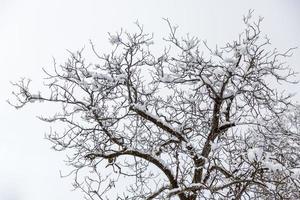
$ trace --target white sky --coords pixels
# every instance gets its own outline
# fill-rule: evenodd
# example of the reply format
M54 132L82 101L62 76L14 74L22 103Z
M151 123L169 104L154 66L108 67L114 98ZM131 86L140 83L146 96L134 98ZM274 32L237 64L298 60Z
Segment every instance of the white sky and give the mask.
M71 180L61 179L59 175L59 169L64 169L64 153L50 150L50 143L44 139L44 133L49 130L49 125L41 122L34 117L43 113L47 113L47 109L40 110L40 106L30 106L18 111L8 105L6 101L11 95L11 87L8 81L15 81L22 77L29 77L41 85L42 67L52 67L52 56L56 58L58 62L62 62L67 55L65 49L76 50L88 44L89 39L93 40L99 50L107 46L107 32L116 32L122 27L130 30L134 27L133 22L137 20L144 25L146 31L153 32L157 40L166 35L168 30L162 18L168 18L175 24L179 25L181 33L188 33L197 36L201 39L207 39L210 45L223 44L229 40L233 40L242 29L242 15L247 13L248 9L255 9L255 14L265 17L262 27L263 31L268 34L274 47L284 50L290 47L300 46L300 1L296 0L243 1L239 0L234 1L168 0L106 0L29 0L25 1L17 0L0 0L0 66L1 70L0 87L0 123L1 127L0 136L0 200L62 200L69 199L76 200L83 199L81 193L71 192ZM299 48L288 62L299 72L300 54ZM294 92L300 91L299 85L295 85L288 90ZM296 99L300 100L298 93Z

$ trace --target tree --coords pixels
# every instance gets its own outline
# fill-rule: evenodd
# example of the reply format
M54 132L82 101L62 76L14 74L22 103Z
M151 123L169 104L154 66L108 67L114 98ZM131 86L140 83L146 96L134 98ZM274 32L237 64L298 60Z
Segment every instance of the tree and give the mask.
M72 53L66 63L58 66L55 63L53 72L46 71L46 84L49 94L32 92L26 79L13 83L15 87L13 106L20 108L29 103L42 101L58 103L62 108L60 113L39 119L64 127L64 131L48 133L47 137L54 145L56 151L66 151L68 156L67 164L72 166L75 183L74 187L83 190L87 199L172 199L188 200L203 199L300 199L300 180L300 107L292 102L292 96L276 88L276 83L293 83L294 72L283 63L284 59L292 55L292 48L283 53L270 49L269 38L261 36L260 26L262 18L255 22L251 20L252 10L244 19L245 28L235 41L227 43L224 47L212 49L205 41L201 42L198 38L188 36L179 40L176 27L166 20L170 30L169 36L163 40L169 45L161 55L153 55L151 48L153 42L152 35L144 33L142 26L137 23L138 32L134 33L123 32L109 35L113 50L108 54L100 55L92 42L91 47L99 62L95 64L87 64L83 55L83 50Z

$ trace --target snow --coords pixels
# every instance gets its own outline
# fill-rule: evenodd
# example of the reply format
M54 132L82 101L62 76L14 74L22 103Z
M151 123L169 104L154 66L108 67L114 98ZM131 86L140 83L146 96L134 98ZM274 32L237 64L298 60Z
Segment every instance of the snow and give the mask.
M257 160L258 161L262 159L263 153L263 149L261 148L255 147L257 148L252 148L248 150L247 154L249 161L253 162L253 161Z
M259 82L255 82L254 84L253 82L253 88L256 88L260 86L260 83Z
M202 191L204 198L209 199L211 199L211 195L212 195L210 191L211 190L204 189L206 190L202 190Z
M292 177L296 179L300 178L300 168L295 168L291 170L292 172Z
M169 191L170 194L180 192L181 190L181 188L174 188L170 190Z
M108 75L96 72L91 72L92 77L94 77L96 79L102 79L113 82L114 81L113 78Z
M197 97L190 97L188 100L191 102L196 102L198 100Z
M192 183L192 185L191 183L189 187L202 187L204 185L201 183Z
M212 83L208 77L204 76L202 78L205 83L207 84L211 84Z
M170 129L176 131L177 129L173 127L168 123L162 120L157 116L154 115L146 110L146 107L140 104L136 104L135 103L131 104L134 108L143 112L147 115L154 119L158 122L159 122Z
M185 187L186 188L190 188L201 187L204 185L200 183L191 183L190 185ZM174 188L169 190L169 194L172 194L177 193L185 189L181 188Z
M214 74L217 76L222 76L224 73L222 69L223 68L217 68L214 70Z
M247 46L245 45L241 45L237 47L237 51L242 55L246 55L247 53Z
M235 66L228 66L227 70L229 71L227 72L232 72L232 74L235 70Z
M264 160L263 165L269 169L270 170L274 172L277 171L281 171L283 170L283 166L281 164L272 162L273 161L265 161Z
M140 110L141 111L146 112L146 107L143 105L136 103L132 103L131 105L136 109Z
M210 142L211 148L212 152L213 151L218 149L219 147L220 149L221 143L219 143L216 141L212 142L212 141Z
M266 183L266 185L268 188L268 189L272 190L276 190L276 186L274 184L270 183Z
M225 95L224 93L223 98L228 98L232 96L235 96L236 95L236 91L228 89L225 91Z
M93 77L89 77L85 79L85 82L88 84L92 84L94 82L94 78Z
M126 82L127 76L126 74L119 74L121 75L117 75L115 78L115 81L123 84Z
M161 81L166 83L170 83L174 81L174 79L171 75L167 74L162 77L160 77L160 79Z
M92 71L88 73L92 74L91 75L91 77L86 78L85 81L86 82L90 84L95 79L100 79L105 80L111 82L115 82L124 83L126 81L127 77L127 75L126 74L122 74L116 75L113 77L110 76L110 75L102 73Z
M226 58L223 60L227 63L232 63L230 64L235 63L236 63L236 60L232 58Z

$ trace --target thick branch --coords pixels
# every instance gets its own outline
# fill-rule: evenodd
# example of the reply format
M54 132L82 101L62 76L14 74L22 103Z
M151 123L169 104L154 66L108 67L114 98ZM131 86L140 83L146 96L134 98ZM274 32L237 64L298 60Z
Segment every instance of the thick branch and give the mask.
M172 173L171 169L170 169L159 161L158 159L148 154L140 152L141 151L131 150L126 150L122 151L105 155L106 154L96 153L91 153L86 155L85 157L90 158L94 158L99 157L107 159L110 159L115 158L122 155L130 155L138 157L148 161L149 162L153 164L157 167L165 174L168 179L170 183L172 188L176 188L178 187L178 183L173 174ZM180 198L183 199L185 199L184 195L182 194Z
M148 113L140 109L135 106L132 106L129 108L145 119L149 120L150 121L156 125L160 128L169 133L177 138L181 141L183 141L187 142L185 138L183 137L181 133L175 130L158 119L154 117Z

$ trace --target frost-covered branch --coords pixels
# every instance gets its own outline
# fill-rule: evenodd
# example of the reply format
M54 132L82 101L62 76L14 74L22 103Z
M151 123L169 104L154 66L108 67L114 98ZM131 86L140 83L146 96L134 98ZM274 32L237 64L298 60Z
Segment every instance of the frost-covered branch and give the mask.
M241 199L250 197L254 199L299 199L300 179L300 108L293 100L292 95L280 90L277 84L288 84L295 83L295 72L285 64L285 60L291 56L294 48L282 52L271 48L270 39L264 36L261 28L262 18L253 21L252 10L243 18L244 28L235 40L213 48L207 42L188 34L183 37L178 35L178 28L165 18L170 32L164 40L167 47L163 52L153 51L153 34L145 33L142 25L136 22L137 30L134 34L123 31L108 35L112 48L111 52L102 54L96 45L91 42L91 49L97 59L95 63L87 63L84 49L71 53L65 63L58 66L54 60L53 69L45 69L45 88L36 92L31 89L30 81L25 79L12 83L15 89L9 103L16 108L21 108L30 103L55 104L62 108L50 116L40 116L39 119L53 124L53 128L47 135L47 139L51 141L55 150L66 152L68 165L74 169L67 175L74 176L74 187L84 192L86 198L91 200L114 199L164 199L173 198L183 200L210 199Z

